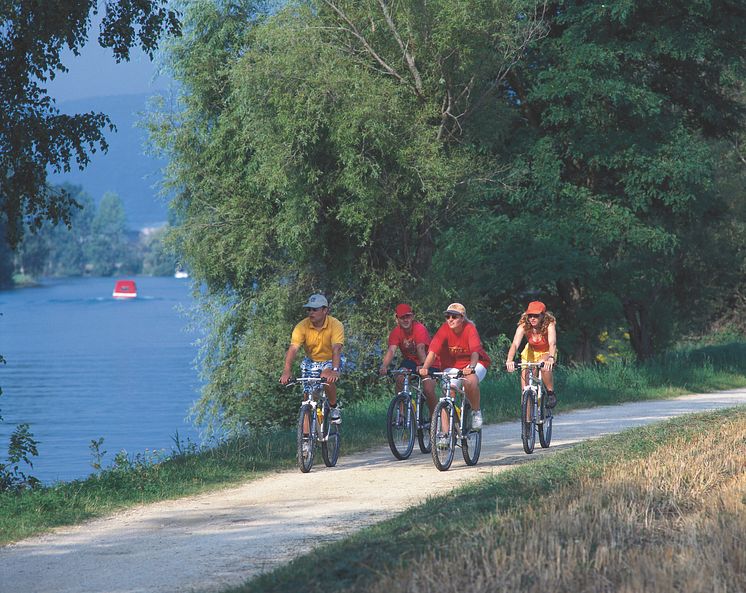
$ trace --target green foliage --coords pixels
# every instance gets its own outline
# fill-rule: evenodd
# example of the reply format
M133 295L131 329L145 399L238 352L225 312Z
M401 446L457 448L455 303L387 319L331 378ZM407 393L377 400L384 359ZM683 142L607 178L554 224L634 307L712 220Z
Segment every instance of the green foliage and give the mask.
M205 307L214 317L203 360L209 382L200 409L256 425L266 423L263 412L277 397L276 379L292 326L302 314L299 306L311 291L325 292L333 304L333 313L347 325L346 353L354 369L366 368L388 328L388 317L369 312L386 311L404 295L413 302L427 297L419 295L423 273L430 266L436 233L457 222L449 213L468 210L479 196L479 184L468 180L491 176L492 165L461 139L465 123L485 116L481 106L508 65L497 47L513 55L522 51L509 32L524 27L504 11L511 3L484 2L476 15L472 3L433 3L417 10L405 3L382 12L381 5L348 3L289 6L273 14L260 13L261 4L216 2L195 4L185 10L184 37L173 46L174 71L186 88L180 120L153 119L152 132L171 157L171 182L178 195L173 203L179 223L170 237L197 279L206 283ZM425 50L414 59L398 44L400 35L414 38ZM362 383L346 373L343 398L356 399ZM466 32L446 18L451 12L470 23ZM450 49L457 38L465 47L457 57ZM467 65L479 67L479 78L472 80ZM290 418L291 408L273 417Z
M37 443L29 429L29 425L24 423L17 426L11 435L8 447L8 453L6 463L0 463L0 492L9 491L17 492L26 489L33 489L40 486L40 481L36 478L25 473L23 466L34 467L31 458L38 455Z
M89 0L76 0L71 2L56 3L53 10L41 2L5 2L0 17L0 28L3 33L0 45L0 69L3 73L3 83L0 87L0 189L0 218L6 223L5 234L12 248L21 240L25 224L37 230L45 220L70 225L72 213L79 206L68 192L46 186L47 168L57 173L70 170L75 162L82 169L89 163L90 154L108 147L102 131L107 126L111 131L115 129L106 115L93 113L70 115L61 114L43 86L45 82L66 71L60 55L65 47L77 54L86 42L92 14L98 13L99 5ZM149 0L145 2L106 0L103 4L104 14L99 40L101 46L112 48L116 61L129 60L129 48L136 44L151 56L163 34L179 34L179 25L176 13L168 8L167 0Z
M178 114L160 113L151 120L152 137L170 158L169 177L176 223L168 239L204 290L200 296L211 333L202 350L206 384L198 411L237 426L259 427L292 418L293 408L275 385L291 329L301 316L300 305L311 292L324 292L347 329L346 353L357 371L365 370L378 355L394 303L407 299L434 329L445 302L464 301L488 343L511 333L527 300L544 299L559 319L561 353L570 360L591 362L605 348L600 339L624 326L636 356L643 361L668 344L688 325L689 300L696 299L704 316L712 313L713 290L686 285L690 271L705 279L705 252L741 250L729 219L735 205L715 182L715 141L743 125L743 108L737 99L742 70L744 12L692 2L653 10L649 3L549 5L506 0L379 3L335 0L288 3L275 11L262 2L192 2L185 5L184 36L169 46L172 70L184 89ZM365 387L364 374L345 373L342 396L354 401ZM688 246L702 246L713 228L712 250L691 255ZM712 276L721 291L735 277L721 271Z
M70 227L49 222L44 222L36 233L25 236L12 259L17 273L29 278L90 275L107 276L116 273L142 273L148 275L172 275L175 269L175 258L165 243L166 228L148 230L136 236L127 228L122 200L114 193L105 194L97 208L92 199L79 186L65 185L64 190L74 197L81 207L72 214Z

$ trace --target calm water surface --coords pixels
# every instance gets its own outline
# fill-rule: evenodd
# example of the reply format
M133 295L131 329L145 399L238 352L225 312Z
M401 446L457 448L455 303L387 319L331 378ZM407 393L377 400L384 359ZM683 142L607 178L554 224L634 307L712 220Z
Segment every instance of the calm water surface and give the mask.
M199 380L194 364L197 334L187 331L188 319L180 310L192 306L189 279L136 277L139 298L129 301L114 300L111 295L115 280L98 278L51 280L38 287L0 292L0 352L8 363L0 366L0 415L0 460L5 461L9 435L19 423L28 423L40 450L29 473L46 483L87 477L93 470L90 442L103 436L104 465L110 465L115 454L123 449L132 454L149 450L172 449L177 430L181 440L199 443L198 430L186 419L193 402L198 398Z

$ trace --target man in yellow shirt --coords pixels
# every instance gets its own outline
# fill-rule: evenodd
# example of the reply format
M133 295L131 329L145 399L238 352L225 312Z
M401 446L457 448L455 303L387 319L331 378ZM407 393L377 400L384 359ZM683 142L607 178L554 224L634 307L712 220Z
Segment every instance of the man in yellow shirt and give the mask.
M339 377L343 361L342 352L344 341L344 326L340 321L328 314L328 301L322 294L314 294L309 298L307 303L303 305L307 313L307 317L298 323L293 330L290 344L285 357L284 369L280 379L281 384L287 384L291 378L292 365L299 349L303 346L306 355L301 364L302 377L324 377L327 381L325 388L331 407L331 420L336 423L341 422L340 411L337 407L337 393L335 384Z

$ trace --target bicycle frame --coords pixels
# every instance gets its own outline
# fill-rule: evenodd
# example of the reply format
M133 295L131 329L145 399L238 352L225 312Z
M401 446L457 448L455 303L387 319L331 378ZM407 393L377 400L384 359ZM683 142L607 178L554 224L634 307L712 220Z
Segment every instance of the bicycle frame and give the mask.
M394 377L399 375L404 377L404 382L402 388L398 393L406 393L410 397L413 404L415 416L417 418L421 406L426 405L426 398L422 386L422 379L419 374L406 368L389 371L388 375ZM413 378L417 381L412 389L410 384ZM411 419L408 415L406 419L408 425L411 425Z
M525 368L527 371L527 380L525 389L530 389L536 393L532 413L533 419L539 424L543 423L543 418L540 417L539 411L544 395L544 383L537 371L543 368L544 362L536 363L526 362L516 363L516 368Z
M389 371L387 375L393 378L402 377L402 388L396 394L392 400L387 413L386 422L387 439L393 455L400 460L407 459L411 454L416 438L422 453L430 453L430 420L426 404L427 400L422 385L422 379L418 373L407 368L401 368Z
M321 429L324 419L324 409L323 402L328 399L324 386L327 379L314 377L299 377L288 383L288 386L293 385L298 383L302 384L306 383L312 386L307 398L302 400L300 405L301 409L306 403L312 407L312 426L309 426L309 432L313 442L323 442L327 440L329 435L324 435Z
M431 439L436 440L431 449L434 466L441 471L448 470L453 460L455 448L460 446L465 463L470 466L475 465L478 461L481 449L482 434L481 430L472 430L470 426L470 418L469 411L471 407L464 384L461 380L464 376L461 370L454 370L434 373L430 375L440 377L440 389L442 394L432 415L430 431ZM443 419L447 414L447 424Z
M448 373L444 372L432 373L433 376L439 376L440 389L442 394L438 401L446 401L450 403L449 431L456 430L457 446L461 446L460 440L464 431L462 408L463 408L463 401L466 396L465 388L460 380L455 386L452 381L460 379L464 376L459 370L458 373ZM460 398L455 394L461 394Z
M538 432L539 440L543 449L550 446L552 432L553 416L551 409L546 408L543 400L545 391L544 383L539 372L543 367L545 362L526 362L516 363L516 368L526 370L526 377L525 386L521 393L521 432L524 451L529 454L534 450L536 433ZM529 411L525 403L529 396L531 400L531 406Z

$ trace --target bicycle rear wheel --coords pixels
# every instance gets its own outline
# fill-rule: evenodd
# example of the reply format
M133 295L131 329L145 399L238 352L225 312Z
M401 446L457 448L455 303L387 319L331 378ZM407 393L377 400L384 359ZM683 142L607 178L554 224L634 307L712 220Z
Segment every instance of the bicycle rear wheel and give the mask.
M481 430L475 430L471 428L472 420L472 409L468 399L464 398L464 403L462 409L463 420L462 452L464 460L468 466L472 466L477 463L481 452L482 436Z
M525 389L522 394L521 413L521 434L524 451L529 455L533 452L535 444L535 420L533 412L534 398L534 392L530 389Z
M451 425L454 419L454 412L452 403L445 401L439 401L433 413L431 423L431 438L434 440L431 448L431 453L434 464L438 470L445 471L449 469L454 457L456 440L455 437L455 431ZM445 425L443 421L442 415L445 415Z
M420 451L424 454L430 453L432 444L431 439L431 424L430 419L428 416L429 408L423 396L418 399L417 420L417 435Z
M331 408L329 402L325 400L323 409L324 413L323 427L322 431L324 439L321 442L322 457L327 467L334 467L338 461L341 439L339 429L339 425L332 422L330 418L330 412Z
M297 431L297 459L300 470L304 473L308 473L312 469L314 458L315 440L313 437L313 407L309 404L303 404L300 409ZM307 427L305 430L304 425Z
M542 421L538 426L539 440L542 448L547 448L550 446L552 433L552 426L553 414L551 409L546 407L545 402L545 394L543 394L541 399L540 414Z
M388 442L392 452L397 459L402 460L406 459L410 456L413 449L415 437L415 411L409 394L402 392L393 398L388 409L387 416L387 424L386 429Z

